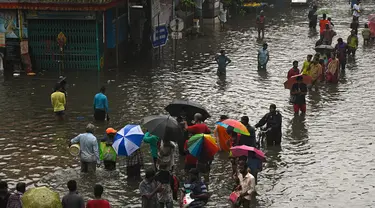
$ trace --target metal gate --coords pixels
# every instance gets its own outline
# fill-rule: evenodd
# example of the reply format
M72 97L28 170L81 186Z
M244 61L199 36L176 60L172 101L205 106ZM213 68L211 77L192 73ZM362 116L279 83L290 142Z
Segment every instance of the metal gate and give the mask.
M97 49L98 51L96 40L96 20L73 20L51 19L34 19L28 21L29 44L30 52L33 62L33 68L40 70L96 70L98 67ZM60 51L57 39L58 35L61 31L66 37L66 43L63 54Z

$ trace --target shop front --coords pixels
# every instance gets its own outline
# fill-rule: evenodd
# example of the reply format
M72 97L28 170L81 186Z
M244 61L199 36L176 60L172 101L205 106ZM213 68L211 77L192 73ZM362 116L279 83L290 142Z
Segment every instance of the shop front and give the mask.
M103 27L97 21L99 15L98 12L61 12L39 11L27 11L26 16L28 27L28 36L29 48L34 69L39 70L53 70L57 69L62 71L69 70L96 70L100 69L100 56L101 52L99 46L102 42L102 32L98 31Z

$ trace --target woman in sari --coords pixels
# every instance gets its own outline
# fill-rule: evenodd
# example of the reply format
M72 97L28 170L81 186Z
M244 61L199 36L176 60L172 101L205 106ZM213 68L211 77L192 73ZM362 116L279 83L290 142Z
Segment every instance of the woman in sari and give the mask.
M319 56L315 56L313 61L310 65L310 75L312 78L312 85L315 85L320 82L322 77L323 71L322 66L319 62Z
M326 77L326 81L332 83L337 83L340 71L340 63L336 56L336 53L333 53L331 60L330 58L329 60L327 68Z

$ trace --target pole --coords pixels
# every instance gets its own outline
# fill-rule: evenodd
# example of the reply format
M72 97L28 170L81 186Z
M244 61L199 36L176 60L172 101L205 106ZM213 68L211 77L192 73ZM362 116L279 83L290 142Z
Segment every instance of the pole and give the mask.
M116 21L115 19L116 23L116 64L118 70L119 67L119 30L118 15L119 17L118 12L118 6L116 6Z
M159 56L159 61L161 58L161 48L160 44L158 48ZM158 15L158 28L160 25L160 12Z
M96 21L96 48L97 64L97 70L99 73L100 69L100 61L99 46L99 26L98 17L98 13L96 13L96 18L97 16ZM103 23L104 25L104 22Z
M18 10L18 21L20 22L18 22L20 30L19 28L19 37L22 42L23 36L23 28L22 21L23 23L22 15L22 11L20 10Z
M176 37L174 38L175 42L175 46L174 61L174 68L176 68L176 62L177 54L177 50L178 36L176 39ZM174 33L178 33L179 29L179 19L176 19L176 32Z

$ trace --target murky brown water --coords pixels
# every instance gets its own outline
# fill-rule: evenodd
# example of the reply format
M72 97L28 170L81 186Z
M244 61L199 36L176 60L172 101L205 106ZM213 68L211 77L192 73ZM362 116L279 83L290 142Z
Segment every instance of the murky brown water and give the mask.
M206 37L180 43L177 69L171 68L171 61L165 61L164 67L134 67L117 74L113 71L100 75L76 72L67 74L69 83L68 112L68 121L61 123L55 121L51 111L49 96L56 76L46 75L33 78L23 77L4 81L0 88L0 150L0 180L6 179L13 187L17 181L25 181L31 185L47 185L57 190L62 194L66 191L65 184L70 178L79 181L79 190L86 198L91 197L93 183L102 183L105 187L105 197L116 207L139 207L138 183L126 183L125 168L120 166L120 172L108 173L99 169L96 176L81 176L77 168L78 161L70 156L67 148L68 140L84 130L85 125L92 120L92 99L98 88L109 80L115 80L108 84L108 95L112 112L110 124L98 124L97 136L102 137L107 126L119 128L130 122L139 122L142 117L152 114L164 113L163 109L173 98L188 98L204 104L214 118L207 121L212 128L219 115L226 114L233 118L248 115L253 125L266 112L270 103L275 103L284 116L282 148L265 150L269 160L260 178L257 207L373 207L375 190L373 183L375 179L374 144L372 105L375 99L373 82L375 62L374 48L360 46L356 57L349 60L348 66L338 85L326 85L308 95L308 112L305 118L293 116L292 107L288 103L289 92L283 89L283 83L293 60L303 61L308 53L312 53L317 36L308 32L305 8L290 8L288 3L275 1L275 8L267 10L266 14L271 23L266 32L266 40L269 45L271 57L267 73L257 73L256 68L256 51L260 46L256 39L253 15L230 20L227 32L214 31ZM227 200L232 185L228 183L230 165L225 154L219 154L213 165L210 190L214 192L208 207L228 207ZM339 37L349 36L350 15L347 0L339 0L332 3L320 3L333 9L332 17ZM214 54L224 47L233 62L228 68L226 80L219 80L215 74L216 66L213 62ZM370 0L364 0L366 15L375 9ZM151 160L147 160L146 166L151 166ZM366 18L362 17L361 26Z

